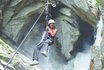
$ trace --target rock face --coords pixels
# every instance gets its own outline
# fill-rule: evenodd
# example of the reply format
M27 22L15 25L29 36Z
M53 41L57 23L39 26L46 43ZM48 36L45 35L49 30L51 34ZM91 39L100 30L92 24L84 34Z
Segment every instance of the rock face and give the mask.
M103 28L103 32L102 39L103 39L101 45L101 54L99 55L103 56L101 58L102 65L102 69L104 69L104 51L103 53L104 45L103 47L104 43L104 30Z
M35 67L31 67L28 65L30 61L32 58L33 51L35 46L41 39L41 37L46 25L45 20L45 13L42 15L38 22L33 29L21 47L19 51L21 53L26 57L24 60L26 63L20 64L20 65L18 64L15 66L16 70L35 70L33 69L39 70L37 69L44 70L68 70L70 67L70 70L79 70L73 67L75 67L77 62L74 62L79 59L75 58L74 60L70 61L69 59L73 57L74 54L74 57L78 57L82 54L84 58L84 54L83 53L79 53L79 55L76 54L79 52L85 51L87 50L89 51L90 46L93 44L94 40L94 28L96 28L96 26L97 22L95 17L92 12L91 12L87 3L86 0L51 0L49 1L56 4L56 7L51 7L51 11L50 12L52 16L51 16L54 20L55 18L56 23L55 25L58 30L58 32L55 40L54 45L50 46L50 50L48 56L50 57L46 58L43 58L40 54L40 62L39 66ZM30 1L24 0L13 0L15 1L8 0L6 3L6 0L1 0L2 2L2 4L0 6L0 10L3 11L2 16L3 20L2 22L0 18L0 24L2 29L0 30L2 33L2 37L5 37L11 41L14 45L18 46L21 42L33 24L34 23L44 7L45 7L45 3L44 0L28 0ZM85 54L89 56L91 54L89 53ZM11 47L15 48L17 47L13 46ZM1 14L0 12L0 16L1 18ZM103 63L103 59L102 57L102 61ZM89 59L88 59L89 61L91 60ZM84 69L87 70L89 69ZM103 47L103 44L102 45ZM28 68L25 68L26 67Z
M93 15L91 11L88 10L90 10L86 0L72 0L74 1L68 0L58 0L60 1L68 7L70 8L79 16L84 20L91 24L93 26L97 25L96 24L95 16ZM92 18L93 18L93 19L92 20Z

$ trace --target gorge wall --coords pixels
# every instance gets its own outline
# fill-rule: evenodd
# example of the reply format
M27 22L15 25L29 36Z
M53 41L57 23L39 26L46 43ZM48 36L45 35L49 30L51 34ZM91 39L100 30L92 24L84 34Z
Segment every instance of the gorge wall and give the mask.
M56 7L54 7L50 6L51 19L52 17L56 22L56 24L55 25L58 30L57 36L56 36L54 44L51 47L50 45L50 50L48 56L50 57L46 58L42 58L44 57L40 55L40 60L39 58L40 63L38 66L34 67L29 66L30 62L32 58L33 51L35 46L41 39L41 37L46 25L45 17L45 13L42 15L38 22L33 29L23 44L19 51L23 56L25 58L23 59L26 64L18 64L15 66L16 70L59 70L68 70L70 67L70 70L88 70L89 66L91 53L90 48L93 43L94 43L95 39L94 37L95 35L97 21L94 15L91 11L88 5L86 0L51 0L49 1L56 5ZM24 0L0 0L1 1L0 8L0 17L0 27L1 37L2 37L9 40L11 43L12 48L16 49L23 39L31 27L34 23L44 7L45 7L45 1L43 0L28 0L30 1ZM98 70L102 70L103 66L103 61L104 61L103 57L99 60L99 64L102 60L102 66L97 67L94 69ZM99 55L103 55L104 54L103 50L103 46L104 42L102 41L101 53L103 53ZM80 65L84 65L86 69L79 69L81 68L76 65L82 66ZM85 64L83 59L81 58L85 57L86 56L87 63ZM79 64L81 60L82 64L79 65ZM103 12L102 15L104 14ZM78 61L79 59L79 63Z

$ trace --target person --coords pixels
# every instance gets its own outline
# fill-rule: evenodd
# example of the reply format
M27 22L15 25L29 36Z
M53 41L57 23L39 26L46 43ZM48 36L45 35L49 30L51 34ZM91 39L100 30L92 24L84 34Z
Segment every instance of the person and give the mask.
M34 53L33 53L33 60L32 63L30 64L32 67L33 65L38 65L40 63L38 62L39 61L39 53L41 51L41 53L43 56L47 57L48 47L49 47L49 45L52 45L54 41L55 36L56 37L56 34L57 34L57 29L55 29L55 21L53 19L51 19L48 21L48 26L46 26L46 29L39 44L36 45L35 49L34 49ZM41 50L42 50L42 51Z
M87 2L89 5L93 14L97 17L95 18L98 19L98 9L96 5L96 1L87 1Z

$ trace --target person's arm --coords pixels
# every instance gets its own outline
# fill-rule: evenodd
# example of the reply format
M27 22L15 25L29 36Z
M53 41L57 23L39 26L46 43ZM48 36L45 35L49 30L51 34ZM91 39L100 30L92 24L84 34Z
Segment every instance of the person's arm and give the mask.
M47 26L44 32L42 37L41 42L45 39L48 28Z
M58 30L56 28L55 36L57 34Z
M41 41L43 41L46 36L46 31L44 31Z

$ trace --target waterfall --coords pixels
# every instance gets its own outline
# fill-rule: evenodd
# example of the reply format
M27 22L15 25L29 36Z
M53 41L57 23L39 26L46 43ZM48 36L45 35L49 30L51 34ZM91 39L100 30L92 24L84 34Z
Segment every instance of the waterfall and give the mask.
M93 46L98 47L96 48L100 48L101 40L102 40L101 35L102 30L103 26L102 16L100 14L100 20L98 20L97 29L96 38L95 42Z
M92 29L93 32L92 33L90 28L93 28L89 26L88 27L86 24L85 25L83 21L82 24L80 24L81 27L79 28L82 28L81 30L82 36L80 36L80 41L79 45L76 46L80 48L77 49L81 48L79 49L83 49L78 52L77 53L75 57L76 58L73 58L70 62L69 60L68 65L71 65L71 61L73 63L73 67L71 67L71 70L88 70L90 68L91 54L92 54L91 51L91 47L92 45L96 47L100 48L100 44L102 39L101 37L101 33L103 26L102 16L101 15L99 16L100 20L98 20L96 27L97 28L96 33L96 35ZM83 25L84 26L87 26L85 29L83 29ZM95 41L93 38L95 34ZM77 51L76 49L75 51ZM80 47L81 46L83 47Z
M74 70L88 70L88 69L90 65L91 56L91 52L90 49L86 51L88 51L89 52L84 52L78 53L75 59L74 60ZM99 19L96 27L97 27L95 39L95 41L93 45L94 46L98 49L100 48L101 41L102 39L101 34L103 26L102 16L100 14L99 18L100 16L100 21ZM84 46L87 45L88 45L89 44L84 44ZM85 40L85 42L86 42L86 41ZM87 47L88 47L89 46L87 46Z
M74 67L73 70L88 70L90 65L91 55L90 46L88 40L89 42L89 37L87 40L83 42L83 45L85 50L82 52L78 52L76 56L73 60Z

